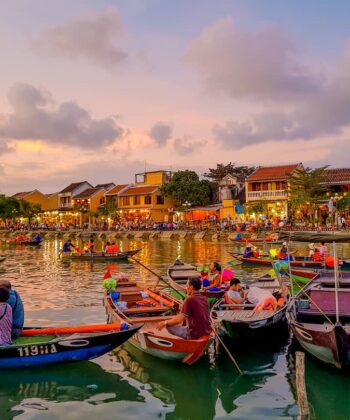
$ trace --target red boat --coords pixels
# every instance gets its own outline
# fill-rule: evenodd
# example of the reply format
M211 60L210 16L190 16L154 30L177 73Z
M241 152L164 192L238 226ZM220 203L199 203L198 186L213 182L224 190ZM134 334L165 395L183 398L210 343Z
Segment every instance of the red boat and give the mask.
M116 323L117 322L126 323L131 326L135 325L144 324L142 328L133 336L130 342L133 346L149 354L162 359L176 361L181 361L186 364L190 365L196 362L205 352L214 337L213 333L198 339L190 339L186 340L171 334L166 328L158 330L157 325L160 321L164 321L179 313L182 303L165 292L158 290L142 289L133 283L128 284L124 279L123 283L119 282L116 290L106 292L104 298L104 302L110 322Z
M229 238L231 242L233 242L237 244L241 244L246 245L247 243L256 244L261 244L278 245L283 243L283 241L279 240L271 240L259 238L253 239L247 238L237 239L233 238Z
M229 253L232 257L241 262L248 265L256 265L260 266L262 265L267 266L271 266L272 261L275 262L279 260L272 260L268 258L256 257L255 259L254 257L248 258L236 253ZM290 265L293 267L314 268L324 268L324 261L318 261L306 260L305 257L294 257L294 261L290 261Z

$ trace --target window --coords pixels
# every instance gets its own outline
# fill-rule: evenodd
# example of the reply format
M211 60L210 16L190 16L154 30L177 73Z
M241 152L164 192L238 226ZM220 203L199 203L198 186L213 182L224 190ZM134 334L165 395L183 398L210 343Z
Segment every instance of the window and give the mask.
M103 198L100 198L100 205L105 204L105 197L101 197Z
M164 197L162 196L157 196L156 199L156 204L160 205L164 204Z
M122 197L122 204L123 206L127 206L130 205L130 197L128 196L126 197Z
M140 196L135 196L134 195L133 200L134 205L140 205L141 203Z
M149 205L152 204L152 199L151 195L148 195L144 197L144 203Z

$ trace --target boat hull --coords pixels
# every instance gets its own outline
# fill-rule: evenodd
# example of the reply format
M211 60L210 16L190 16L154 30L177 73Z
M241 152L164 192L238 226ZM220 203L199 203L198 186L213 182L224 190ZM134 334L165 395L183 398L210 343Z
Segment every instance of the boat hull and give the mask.
M133 251L129 251L121 252L117 254L113 255L114 254L105 255L107 254L90 254L90 253L78 255L70 253L62 253L62 258L68 259L74 261L90 261L97 262L116 261L127 260L141 251L139 250L135 250Z
M171 316L156 316L142 319L143 326L128 342L138 349L146 353L161 359L182 362L189 365L193 364L201 358L214 338L213 334L194 340L186 340L169 333L165 328L159 331L156 325L161 321L171 318ZM125 322L125 319L114 309L112 300L106 293L104 302L108 316L109 322L116 323ZM134 322L130 318L129 321Z
M44 341L33 344L4 346L0 348L0 369L17 369L34 367L52 365L61 363L74 362L88 360L98 357L108 352L121 345L136 333L140 326L136 326L127 330L114 332L87 334L82 334L58 338L47 342Z

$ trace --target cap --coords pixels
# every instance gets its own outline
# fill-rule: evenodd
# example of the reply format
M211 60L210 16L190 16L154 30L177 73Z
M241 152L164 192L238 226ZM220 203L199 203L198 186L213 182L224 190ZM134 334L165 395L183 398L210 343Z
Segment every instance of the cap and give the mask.
M283 245L286 246L287 244L287 242L283 242L282 246Z

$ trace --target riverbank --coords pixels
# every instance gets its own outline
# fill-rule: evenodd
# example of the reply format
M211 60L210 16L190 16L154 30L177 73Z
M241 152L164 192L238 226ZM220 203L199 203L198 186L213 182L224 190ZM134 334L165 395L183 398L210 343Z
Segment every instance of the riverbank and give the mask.
M43 239L52 239L56 238L60 239L88 239L92 237L105 241L112 241L124 239L169 239L173 240L184 239L222 241L228 241L232 238L236 238L237 232L215 231L196 231L176 230L170 231L166 230L162 231L143 231L131 230L123 232L124 231L99 231L81 230L59 231L42 231L21 231L20 233L30 238L34 238L37 234L41 235ZM18 231L1 231L0 237L5 238L15 238L19 233Z

